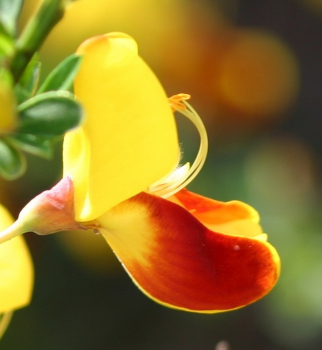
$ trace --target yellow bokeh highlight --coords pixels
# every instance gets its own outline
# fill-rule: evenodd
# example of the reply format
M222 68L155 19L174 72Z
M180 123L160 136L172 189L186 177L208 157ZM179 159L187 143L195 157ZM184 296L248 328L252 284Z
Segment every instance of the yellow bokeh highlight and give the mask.
M25 306L30 303L32 293L34 276L33 269L33 264L26 244L23 237L19 236L0 245L0 312L6 312ZM4 207L0 205L0 229L1 231L5 229L13 223L13 219Z
M257 30L251 29L238 29L235 34L228 47L222 55L221 60L217 67L218 73L213 85L218 99L225 108L232 110L244 116L250 118L268 116L277 116L291 105L297 96L299 89L299 68L295 57L291 50L277 37L271 34Z
M151 184L164 177L174 169L179 159L179 148L174 117L169 105L167 97L161 85L151 70L138 55L135 41L129 36L119 33L94 37L86 41L76 52L84 57L74 85L76 94L85 109L86 121L81 128L66 134L64 144L64 176L71 175L75 191L76 221L93 220L120 202L148 188Z

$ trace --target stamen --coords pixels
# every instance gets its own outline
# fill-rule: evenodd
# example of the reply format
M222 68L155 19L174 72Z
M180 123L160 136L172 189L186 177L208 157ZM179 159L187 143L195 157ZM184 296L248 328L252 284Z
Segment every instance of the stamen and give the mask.
M186 108L186 104L185 106L184 101L188 100L192 97L188 94L182 93L175 95L168 98L172 112L183 110L187 109Z
M197 156L191 167L189 163L179 167L167 177L155 183L148 188L148 192L166 198L172 196L190 183L197 175L201 169L205 161L208 149L208 140L206 130L201 119L197 113L186 100L190 99L190 95L186 94L179 94L168 98L173 111L177 111L187 118L195 125L200 137L200 144Z

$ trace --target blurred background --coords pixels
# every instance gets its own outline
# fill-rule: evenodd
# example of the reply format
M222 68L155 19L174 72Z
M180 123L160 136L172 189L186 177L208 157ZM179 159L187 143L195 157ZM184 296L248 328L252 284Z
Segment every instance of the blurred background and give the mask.
M320 350L322 346L322 201L321 193L322 125L322 0L79 0L69 6L65 17L48 38L41 53L43 77L64 58L73 52L83 40L91 36L112 31L125 31L137 40L141 55L157 74L169 96L181 92L191 93L191 103L203 118L210 138L209 156L203 170L189 188L204 195L225 201L236 199L249 203L259 211L264 231L269 234L269 240L279 251L282 261L282 275L275 289L261 301L237 311L211 315L189 314L165 308L147 299L133 284L100 236L78 233L62 233L45 237L26 234L34 260L36 272L35 289L32 304L16 312L9 328L1 342L1 349L92 350L215 350L241 350ZM25 203L38 193L52 186L61 177L61 145L58 146L52 162L29 157L27 173L16 182L0 182L1 201L16 216ZM198 148L198 136L189 124L178 117L180 136L187 160L193 158ZM26 0L21 22L21 28L40 1Z

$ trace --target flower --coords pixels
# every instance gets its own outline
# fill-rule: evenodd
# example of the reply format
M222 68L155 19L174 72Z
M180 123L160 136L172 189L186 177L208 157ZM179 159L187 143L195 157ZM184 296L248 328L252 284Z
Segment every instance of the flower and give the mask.
M177 109L194 122L201 135L201 144L206 145L205 129L192 109L184 100L188 97L184 95L168 100L159 82L150 69L138 55L136 44L132 38L122 33L112 33L91 38L81 45L77 52L83 56L82 64L75 81L75 94L81 101L87 115L85 123L78 129L68 132L65 137L63 155L64 171L63 178L52 190L44 192L29 203L21 212L16 224L16 230L8 230L0 235L4 239L29 230L44 234L68 228L81 229L93 229L101 233L111 246L135 284L147 295L161 304L186 311L210 313L235 309L256 301L270 291L278 279L280 263L278 253L269 243L259 224L259 216L253 208L239 201L224 203L197 195L183 188L199 171L205 159L205 152L199 151L196 162L191 166L187 165L177 168L180 155L174 118L171 108Z
M4 313L5 315L9 316L13 310L26 306L30 303L32 293L34 276L32 261L27 246L22 236L13 239L0 245L0 313ZM12 224L13 220L9 213L4 207L0 205L0 230L3 230ZM6 323L7 317L3 317L0 323L0 338L3 333L5 327L3 323Z

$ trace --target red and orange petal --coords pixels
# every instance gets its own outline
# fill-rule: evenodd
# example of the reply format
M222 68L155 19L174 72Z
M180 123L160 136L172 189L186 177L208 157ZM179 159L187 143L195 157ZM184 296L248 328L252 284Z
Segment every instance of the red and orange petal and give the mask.
M238 201L223 202L211 199L191 192L186 189L183 189L177 193L173 196L188 210L191 211L191 214L198 218L201 222L204 217L205 222L218 224L240 219L247 219L251 220L255 222L259 222L259 216L256 210L250 206L245 203Z
M266 240L265 234L263 234L261 226L259 224L259 216L257 211L247 204L236 200L227 202L223 202L211 199L191 192L186 189L183 189L169 198L169 200L182 206L186 209L209 229L220 233L249 237L258 237L259 239Z
M102 227L101 232L123 264L125 268L133 280L144 293L156 301L167 306L188 311L208 313L226 311L244 306L257 300L269 292L276 283L279 272L279 258L277 253L271 245L262 241L245 237L228 235L209 230L186 210L180 206L172 202L150 194L142 193L120 204L100 217L99 221Z

